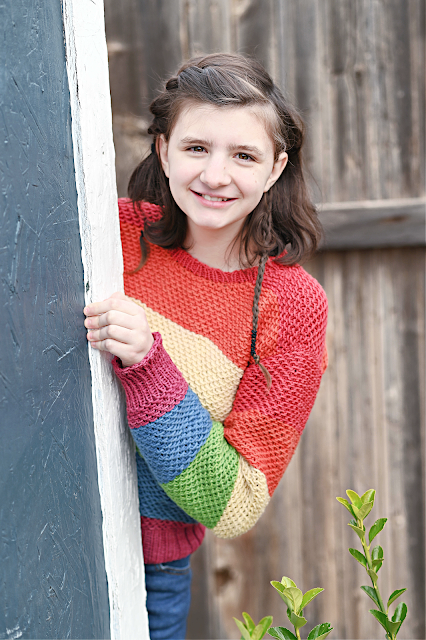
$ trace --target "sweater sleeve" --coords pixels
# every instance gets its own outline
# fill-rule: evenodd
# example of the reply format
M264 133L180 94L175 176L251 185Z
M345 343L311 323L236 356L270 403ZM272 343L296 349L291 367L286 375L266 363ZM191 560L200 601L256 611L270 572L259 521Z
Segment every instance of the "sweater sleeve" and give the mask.
M142 362L122 369L116 357L113 364L126 392L128 421L135 442L151 471L170 498L192 517L214 531L220 537L233 538L249 530L262 514L287 466L293 454L314 402L325 365L325 321L317 323L317 339L314 346L295 341L293 352L277 353L262 361L272 375L272 386L268 392L262 372L254 363L247 366L240 383L231 412L223 423L213 421L165 350L159 333L154 333L154 345Z

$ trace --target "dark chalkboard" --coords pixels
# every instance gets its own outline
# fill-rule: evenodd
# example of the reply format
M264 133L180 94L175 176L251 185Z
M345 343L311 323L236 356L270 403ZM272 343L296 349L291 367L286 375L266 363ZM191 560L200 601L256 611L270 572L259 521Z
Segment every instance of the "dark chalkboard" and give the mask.
M0 284L1 295L0 398L1 420L0 477L0 638L110 638L109 607L102 537L102 520L97 475L91 394L91 381L83 319L83 275L74 171L69 95L60 0L6 0L0 4L0 22L2 26L0 83L1 197Z

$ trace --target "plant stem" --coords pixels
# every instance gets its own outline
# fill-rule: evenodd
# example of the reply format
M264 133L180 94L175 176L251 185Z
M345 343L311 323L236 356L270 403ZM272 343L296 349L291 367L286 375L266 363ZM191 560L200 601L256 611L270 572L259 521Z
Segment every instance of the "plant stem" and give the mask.
M361 540L367 562L368 568L374 572L374 569L372 564L370 552L369 547L366 542L365 535L362 540ZM382 598L379 589L377 585L377 580L375 584L370 575L370 578L377 596L378 601L381 612L387 616L387 612L384 606ZM386 633L386 637L390 640L394 640L395 636L392 634ZM363 521L359 519L359 527L363 530Z
M298 640L301 640L300 631L297 627L297 630L295 626L295 630L296 634Z

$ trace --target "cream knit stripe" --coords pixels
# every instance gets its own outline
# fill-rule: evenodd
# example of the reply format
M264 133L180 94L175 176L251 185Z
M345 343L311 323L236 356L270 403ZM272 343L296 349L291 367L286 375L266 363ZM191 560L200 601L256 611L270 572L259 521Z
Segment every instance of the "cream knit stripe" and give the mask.
M253 527L262 514L270 499L266 478L264 474L253 467L240 455L238 474L236 482L231 496L227 506L220 520L213 530L216 536L223 538L234 538L246 532Z
M230 412L240 380L244 371L236 365L209 339L186 329L151 309L145 304L134 298L129 298L144 308L151 331L157 331L161 333L164 347L167 352L191 388L199 398L202 405L209 413L212 419L223 422Z

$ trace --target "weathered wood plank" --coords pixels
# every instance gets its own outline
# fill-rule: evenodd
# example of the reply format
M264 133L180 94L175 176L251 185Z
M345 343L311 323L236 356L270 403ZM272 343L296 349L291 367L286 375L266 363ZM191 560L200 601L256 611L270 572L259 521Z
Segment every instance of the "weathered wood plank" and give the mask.
M356 249L407 246L424 246L426 242L426 198L413 198L411 199L349 202L325 204L321 206L319 216L324 228L325 235L322 249Z

